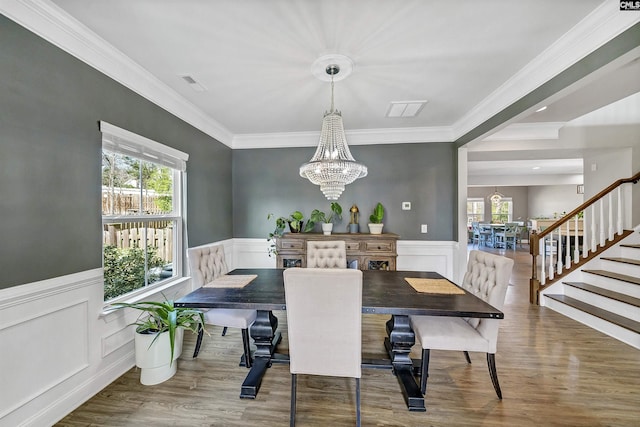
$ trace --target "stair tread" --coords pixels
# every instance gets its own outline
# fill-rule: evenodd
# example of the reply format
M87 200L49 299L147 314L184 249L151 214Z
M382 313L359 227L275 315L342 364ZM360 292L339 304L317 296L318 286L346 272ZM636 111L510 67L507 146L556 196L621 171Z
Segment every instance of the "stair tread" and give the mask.
M610 290L583 282L562 282L567 285L593 293L599 295L621 302L640 308L640 298L636 298L628 295Z
M635 284L640 285L640 278L632 276L616 273L604 270L588 270L586 269L581 271L605 277L607 277Z
M640 334L640 322L635 321L589 304L565 295L551 294L546 294L545 296L594 316L631 331Z
M601 257L602 260L605 260L617 262L629 264L636 265L640 266L640 260L627 258L619 257Z

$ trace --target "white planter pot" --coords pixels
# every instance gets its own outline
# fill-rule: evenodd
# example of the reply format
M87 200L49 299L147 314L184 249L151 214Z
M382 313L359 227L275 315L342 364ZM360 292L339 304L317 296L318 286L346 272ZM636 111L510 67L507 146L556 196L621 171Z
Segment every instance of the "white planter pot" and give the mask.
M330 235L332 231L333 225L333 223L322 223L322 228L324 236L325 235Z
M382 234L383 224L377 224L369 223L368 225L370 233L371 234Z
M153 385L158 384L169 379L176 373L178 363L176 359L181 355L182 349L184 330L181 328L177 328L175 336L175 341L173 361L170 360L171 356L171 351L169 337L169 332L164 332L154 341L158 334L145 334L135 333L135 352L136 364L141 370L141 383L145 385Z

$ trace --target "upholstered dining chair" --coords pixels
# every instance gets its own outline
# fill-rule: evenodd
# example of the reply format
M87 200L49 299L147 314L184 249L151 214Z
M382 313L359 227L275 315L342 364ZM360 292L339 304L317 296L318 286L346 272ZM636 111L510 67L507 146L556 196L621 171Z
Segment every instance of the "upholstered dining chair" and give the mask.
M202 287L217 278L224 275L228 272L223 246L218 244L209 244L188 249L187 254L190 270L190 274L195 288ZM223 309L215 308L204 311L205 324L223 326L223 336L228 327L239 328L242 334L244 359L246 368L250 368L252 363L248 329L255 320L257 315L257 310L241 309ZM198 335L193 357L197 357L202 343L204 331L200 329Z
M355 269L301 268L290 268L283 272L285 292L291 377L291 404L290 425L295 426L297 375L301 374L356 378L356 423L360 427L360 390L361 364L362 273Z
M346 242L338 240L327 240L323 241L307 241L307 268L347 268L346 249Z
M495 363L495 357L500 319L489 319L431 316L410 316L411 325L422 348L422 361L420 370L421 380L421 392L426 394L430 350L446 350L463 351L468 363L471 363L468 351L486 352L488 366L491 379L498 398L502 399ZM469 255L467 269L461 286L464 290L473 294L482 299L497 309L502 310L509 281L514 263L512 259L476 250L472 250Z

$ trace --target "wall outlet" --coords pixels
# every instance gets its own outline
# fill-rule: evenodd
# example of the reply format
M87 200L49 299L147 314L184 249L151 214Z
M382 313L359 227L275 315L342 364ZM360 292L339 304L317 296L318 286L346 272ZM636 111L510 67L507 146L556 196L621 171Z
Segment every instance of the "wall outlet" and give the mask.
M421 233L426 233L428 232L428 228L427 224L422 224L421 227Z
M411 210L411 202L402 202L402 210Z

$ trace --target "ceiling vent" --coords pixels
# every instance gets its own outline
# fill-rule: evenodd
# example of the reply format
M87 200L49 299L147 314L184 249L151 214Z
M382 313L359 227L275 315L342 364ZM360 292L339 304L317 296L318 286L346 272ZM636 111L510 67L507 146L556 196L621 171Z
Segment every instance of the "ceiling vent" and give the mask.
M202 92L206 91L206 88L196 81L192 76L188 75L182 75L180 76L194 91L198 92Z
M428 101L426 100L419 100L417 101L405 101L391 102L386 114L386 117L393 118L401 118L416 117L420 112Z

